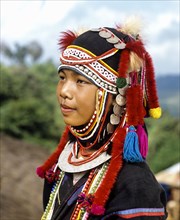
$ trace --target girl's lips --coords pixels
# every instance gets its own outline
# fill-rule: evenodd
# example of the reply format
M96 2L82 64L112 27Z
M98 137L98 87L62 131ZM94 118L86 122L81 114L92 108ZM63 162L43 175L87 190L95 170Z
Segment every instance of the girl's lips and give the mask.
M75 109L65 105L61 105L61 109L62 113L70 113L75 110Z

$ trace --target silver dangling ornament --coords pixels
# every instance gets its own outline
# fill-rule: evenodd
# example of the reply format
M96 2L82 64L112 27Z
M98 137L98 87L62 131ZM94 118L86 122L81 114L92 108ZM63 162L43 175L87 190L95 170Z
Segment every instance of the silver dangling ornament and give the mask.
M110 117L110 122L112 125L116 125L119 124L120 120L120 117L114 114L111 114Z
M114 132L114 126L110 123L108 123L107 126L107 130L108 134L110 134Z
M126 98L122 96L119 94L116 96L116 103L120 106L124 106L126 103Z

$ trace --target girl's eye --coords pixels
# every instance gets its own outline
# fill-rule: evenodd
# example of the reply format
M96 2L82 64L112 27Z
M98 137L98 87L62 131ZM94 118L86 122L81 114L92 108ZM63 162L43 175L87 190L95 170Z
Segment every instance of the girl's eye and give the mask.
M78 78L77 83L82 84L86 84L87 82L83 80L79 79Z
M59 75L60 80L64 80L66 78L62 75Z

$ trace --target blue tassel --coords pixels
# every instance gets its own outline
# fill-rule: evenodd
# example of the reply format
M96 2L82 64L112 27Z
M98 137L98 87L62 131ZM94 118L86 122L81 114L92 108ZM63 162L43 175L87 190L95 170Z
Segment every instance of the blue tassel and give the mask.
M136 134L134 126L130 126L127 134L125 139L124 148L124 160L128 162L142 162L144 161L140 153L139 148L138 135Z

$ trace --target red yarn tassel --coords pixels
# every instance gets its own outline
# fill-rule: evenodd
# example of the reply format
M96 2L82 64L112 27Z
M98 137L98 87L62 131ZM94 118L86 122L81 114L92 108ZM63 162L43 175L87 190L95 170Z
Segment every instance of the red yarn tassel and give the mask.
M117 133L113 141L112 146L112 157L106 174L101 185L97 190L94 196L93 207L92 205L93 209L91 211L92 214L98 215L98 213L102 214L104 213L101 213L105 211L104 207L109 197L109 195L114 184L116 180L117 176L119 172L122 168L123 164L123 156L122 156L124 141L126 133L126 132L125 128L118 127Z
M39 177L44 178L45 174L46 171L51 168L58 159L58 158L65 146L67 142L68 138L69 130L67 126L61 138L60 142L57 147L55 151L52 154L45 162L44 164L36 169L36 172Z
M68 46L72 44L73 41L77 38L77 34L69 30L65 32L61 32L61 36L58 42L59 47L60 45L59 49L62 51L65 50Z
M126 44L126 48L130 50L131 51L132 51L138 55L139 57L143 59L144 57L144 53L145 55L146 51L144 47L143 42L139 40L140 41L135 41L129 42Z
M148 104L150 109L159 107L159 105L157 93L155 77L155 74L153 65L152 60L149 54L146 52L145 58L146 62L146 80L147 86L147 90Z
M120 57L119 65L118 69L119 77L124 78L126 78L126 75L129 67L129 63L130 57L129 59L130 53L129 55L129 50L124 49L121 54Z
M127 89L126 98L126 105L127 121L128 125L132 125L136 126L138 124L139 116L138 108L139 102L139 88L138 86L134 86L132 87Z

